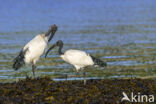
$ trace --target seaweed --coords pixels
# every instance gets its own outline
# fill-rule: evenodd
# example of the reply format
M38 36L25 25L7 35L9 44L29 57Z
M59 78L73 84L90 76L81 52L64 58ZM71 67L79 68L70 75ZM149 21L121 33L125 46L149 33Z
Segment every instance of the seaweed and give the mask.
M79 80L67 81L54 81L49 78L51 77L33 78L27 77L27 78L23 80L19 80L18 82L6 83L0 83L0 102L3 104L119 104L121 103L122 93L123 91L129 94L130 92L134 92L138 93L139 92L147 95L156 93L156 80L154 79L139 79L135 78L129 79L91 79L87 81L87 85L83 85L83 81ZM130 102L124 101L123 104L130 104Z

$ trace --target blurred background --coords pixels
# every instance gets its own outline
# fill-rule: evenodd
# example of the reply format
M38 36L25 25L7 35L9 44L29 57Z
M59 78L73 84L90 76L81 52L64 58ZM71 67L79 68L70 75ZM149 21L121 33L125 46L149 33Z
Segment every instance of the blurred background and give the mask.
M50 44L52 44L61 39L65 43L63 50L64 51L68 49L78 49L83 50L99 58L104 61L107 61L108 66L106 68L90 67L86 68L87 76L89 78L128 78L132 77L147 78L156 78L156 9L156 0L65 0L30 0L32 1L24 0L1 0L0 3L0 82L5 82L18 80L20 78L25 78L25 75L32 76L31 65L27 65L23 67L18 71L14 71L12 68L13 60L18 54L24 45L34 37L38 34L47 32L47 31L51 25L55 24L58 26L58 30ZM48 59L44 59L43 55L38 62L36 72L37 76L49 76L56 80L60 80L56 78L65 74L72 75L76 74L73 67L60 59L57 53L57 49L56 49L49 53ZM73 77L68 79L74 79Z

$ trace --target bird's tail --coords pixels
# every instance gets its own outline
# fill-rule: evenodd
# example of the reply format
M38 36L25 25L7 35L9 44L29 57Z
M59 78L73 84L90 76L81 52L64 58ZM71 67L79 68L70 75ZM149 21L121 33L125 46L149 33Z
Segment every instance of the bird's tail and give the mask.
M24 61L26 50L27 52L27 48L24 52L23 49L19 54L14 60L13 67L14 70L17 70L26 63Z
M90 55L95 65L97 65L103 67L107 66L107 63L95 57Z

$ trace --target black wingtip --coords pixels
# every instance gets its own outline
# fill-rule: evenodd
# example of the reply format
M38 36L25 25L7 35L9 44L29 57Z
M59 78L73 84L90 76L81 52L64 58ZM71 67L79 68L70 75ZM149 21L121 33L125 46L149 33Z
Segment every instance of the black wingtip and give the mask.
M107 63L91 55L90 55L95 65L97 65L101 67L106 67L107 65Z
M15 70L21 69L19 68L23 66L22 65L26 64L25 63L24 61L25 55L28 50L28 48L27 48L24 50L22 49L18 56L14 59L14 62L12 68Z

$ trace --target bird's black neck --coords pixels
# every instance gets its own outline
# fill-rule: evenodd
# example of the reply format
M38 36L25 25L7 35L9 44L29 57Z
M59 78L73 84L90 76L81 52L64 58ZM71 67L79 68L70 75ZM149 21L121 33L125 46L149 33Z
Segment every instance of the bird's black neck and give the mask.
M50 42L54 35L56 31L48 30L47 34L46 32L45 35L47 38L50 34L49 40L48 38L48 42Z
M45 36L49 36L51 31L49 29L48 32L45 33Z
M45 32L45 36L48 37L50 35L49 40L48 38L48 42L50 42L54 35L57 30L57 27L54 23L53 27L52 25L46 34ZM49 34L51 33L51 35Z
M60 46L59 44L59 48L58 51L59 55L65 54L62 52L63 44L61 44Z
M49 43L53 37L55 33L56 32L52 31L50 36L48 40Z

